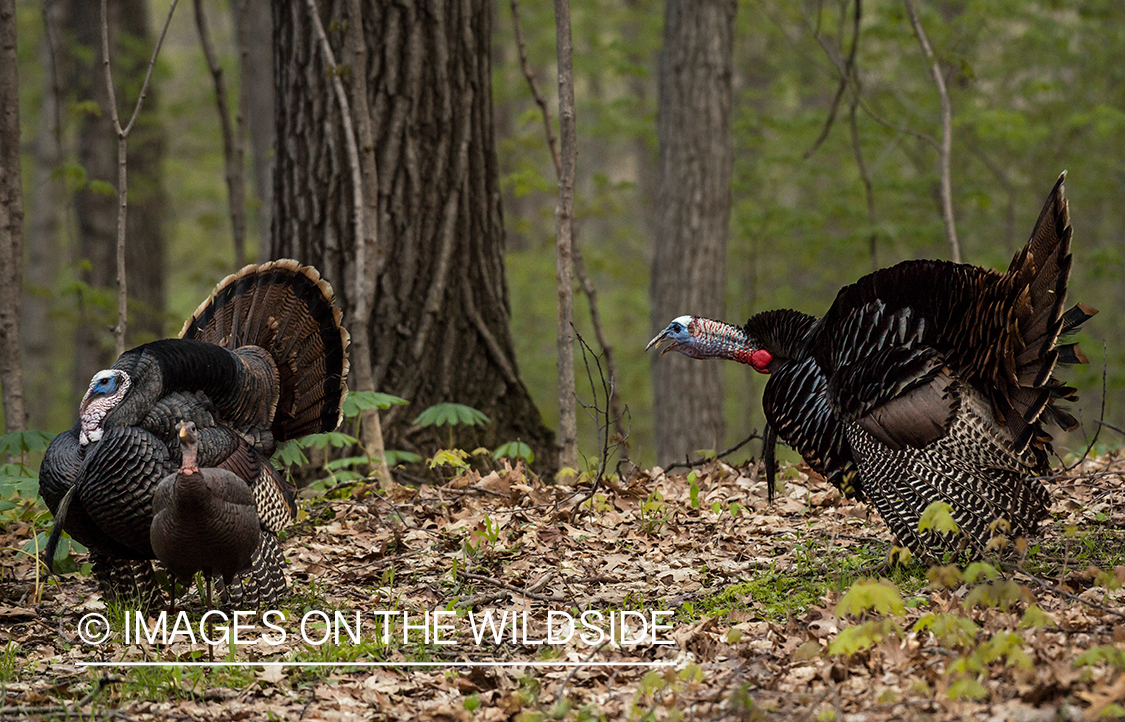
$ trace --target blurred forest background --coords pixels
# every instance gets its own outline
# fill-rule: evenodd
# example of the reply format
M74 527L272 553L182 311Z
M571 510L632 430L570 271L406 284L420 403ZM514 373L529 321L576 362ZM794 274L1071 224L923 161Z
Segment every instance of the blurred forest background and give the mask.
M902 0L864 1L854 65L861 92L846 91L829 126L828 122L853 39L853 1L739 0L734 33L731 214L726 266L726 320L739 323L761 309L791 307L820 316L842 286L871 271L909 258L949 258L939 194L940 101ZM1107 390L1105 420L1125 426L1125 331L1123 270L1125 173L1121 152L1125 126L1125 5L1117 0L944 0L917 3L920 17L948 85L953 114L952 199L964 262L1003 269L1026 239L1046 194L1065 168L1075 235L1071 297L1102 309L1083 334L1091 365L1064 373L1080 389L1083 432L1066 441L1077 449L1093 434L1100 411L1104 340ZM112 256L93 258L76 241L84 196L115 194L117 168L82 154L83 133L109 133L91 100L102 80L98 39L77 20L59 21L60 0L17 3L25 222L24 335L30 426L56 432L71 425L91 372L77 363L77 344L97 344L112 351L115 308ZM571 3L579 144L576 218L587 270L598 292L607 338L616 351L620 399L629 406L631 458L643 465L654 463L651 372L656 356L643 353L645 344L669 319L650 319L657 147L657 81L664 20L663 0L576 0ZM150 255L131 260L130 283L139 293L130 345L178 333L183 321L221 278L236 268L224 172L223 142L211 78L188 3L181 3L172 21L141 122L130 142L130 238L158 229ZM493 96L514 339L522 378L550 427L557 420L555 252L556 177L540 114L520 66L510 2L498 0L492 5ZM519 0L519 12L530 64L556 118L554 10L550 0ZM222 0L203 2L231 98L253 102L269 90L260 73L240 88L235 9ZM760 403L763 378L736 364L724 364L727 445L763 426ZM122 18L127 54L114 62L144 68L169 1L131 2ZM246 257L257 260L268 222L269 146L247 149L249 220ZM579 411L581 451L596 457L595 425ZM575 297L578 330L593 344L586 299ZM145 290L146 266L165 268L164 286ZM136 95L136 86L118 101L127 119ZM591 401L579 358L579 397ZM268 2L249 2L250 12L269 16ZM100 289L91 268L111 287Z

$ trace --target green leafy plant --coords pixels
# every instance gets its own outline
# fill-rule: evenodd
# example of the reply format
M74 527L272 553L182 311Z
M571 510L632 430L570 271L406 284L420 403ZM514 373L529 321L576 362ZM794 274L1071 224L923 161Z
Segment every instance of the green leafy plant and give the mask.
M407 400L390 394L366 391L353 391L348 393L342 405L342 413L345 420L356 419L364 410L373 409L386 410L396 405L405 405L409 403Z
M452 426L459 425L479 426L490 422L489 417L474 408L460 404L452 403L440 403L429 407L420 413L413 421L415 425L424 427L446 425Z
M503 444L493 451L491 457L495 460L502 458L506 458L522 460L530 464L534 462L535 456L530 446L523 442L518 441Z
M429 407L421 412L413 421L414 426L424 427L449 426L447 447L454 448L454 427L459 425L470 426L483 426L491 421L487 415L471 407L455 403L440 403Z

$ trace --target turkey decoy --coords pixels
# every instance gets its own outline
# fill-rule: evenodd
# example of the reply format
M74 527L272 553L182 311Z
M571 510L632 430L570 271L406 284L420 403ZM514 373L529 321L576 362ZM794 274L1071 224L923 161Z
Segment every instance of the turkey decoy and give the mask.
M164 478L157 486L152 500L153 518L149 533L152 548L156 556L173 575L172 605L174 609L176 597L175 584L177 579L187 587L197 572L202 572L206 582L206 605L211 608L211 579L220 575L226 589L230 588L235 575L250 569L253 553L259 543L259 519L253 495L247 481L226 469L202 468L198 465L198 440L194 422L186 421L178 425L182 459L179 471Z
M844 288L821 320L789 309L754 315L743 328L695 316L677 317L649 343L693 357L733 359L769 375L762 403L771 434L797 450L811 467L851 497L867 497L899 539L916 554L934 559L949 551L981 554L996 535L1012 538L1031 534L1047 514L1051 496L1039 477L1047 473L1051 437L1043 428L1050 423L1069 431L1078 423L1058 402L1076 400L1075 390L1054 378L1055 365L1087 362L1077 344L1058 345L1059 338L1098 312L1081 303L1063 312L1072 260L1069 214L1063 186L1064 172L1049 195L1026 246L1016 254L1007 272L941 261L909 261L871 274ZM920 515L935 500L948 503L964 536L919 532ZM767 444L767 472L772 496L772 443Z
M285 591L284 560L276 535L295 515L295 489L269 462L277 442L337 427L346 391L348 337L330 287L315 270L290 259L247 267L222 281L184 326L179 338L148 343L123 353L112 367L95 375L80 406L80 418L72 429L57 436L48 449L40 469L40 493L56 517L55 541L63 529L90 550L96 577L109 597L138 595L151 600L157 592L151 562L154 554L149 536L154 491L163 478L179 469L181 452L176 425L181 419L193 422L198 430L198 465L232 471L250 485L262 529L251 572L241 578L241 600L266 604Z

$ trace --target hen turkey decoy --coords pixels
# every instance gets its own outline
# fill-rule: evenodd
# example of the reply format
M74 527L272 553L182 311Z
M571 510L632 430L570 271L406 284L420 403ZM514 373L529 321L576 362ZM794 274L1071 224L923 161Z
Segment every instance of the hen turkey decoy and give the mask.
M693 357L733 359L769 375L762 403L771 433L798 451L810 466L851 497L865 497L882 516L898 539L916 554L933 559L948 551L980 554L997 535L1010 539L1031 534L1048 511L1051 496L1039 477L1047 473L1051 437L1044 429L1049 423L1069 431L1078 423L1058 402L1076 400L1075 391L1052 376L1057 365L1088 361L1076 344L1058 345L1059 338L1098 312L1081 303L1063 312L1072 260L1069 215L1062 174L1049 195L1026 246L1016 254L1007 272L941 261L910 261L875 272L842 289L822 319L787 309L754 315L743 328L695 316L677 317L649 343ZM930 503L948 502L963 536L919 532L920 516Z
M186 421L178 425L182 456L179 471L164 478L158 485L153 496L153 518L150 530L150 541L155 555L169 570L175 579L187 585L198 571L206 580L206 607L211 608L211 578L220 575L226 588L230 588L235 575L250 569L253 553L259 543L259 519L253 494L245 480L228 470L198 466L198 440L194 422ZM174 607L176 595L173 585L172 603Z
M155 557L149 536L153 496L159 482L180 467L181 450L175 425L181 420L193 421L198 430L198 465L235 472L251 489L262 530L250 574L242 576L241 600L264 604L285 591L284 560L276 535L295 515L295 490L268 461L277 442L337 427L346 391L348 332L343 328L330 285L313 269L288 259L247 267L222 281L184 326L179 338L156 341L125 352L109 369L96 373L81 404L78 423L52 441L40 469L40 491L56 518L56 531L65 530L90 549L96 575L108 596L149 596L155 591L151 560Z

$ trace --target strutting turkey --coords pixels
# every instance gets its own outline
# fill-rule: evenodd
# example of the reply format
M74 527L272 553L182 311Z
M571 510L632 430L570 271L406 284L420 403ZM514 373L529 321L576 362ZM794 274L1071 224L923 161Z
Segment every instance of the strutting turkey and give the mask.
M693 357L733 359L769 375L762 404L769 426L766 460L772 498L772 435L800 452L809 466L851 497L867 497L899 540L916 554L933 560L949 552L979 555L996 536L1012 539L1032 534L1049 509L1050 495L1040 479L1049 469L1050 436L1043 427L1050 423L1069 431L1078 423L1058 402L1076 400L1075 390L1052 377L1056 365L1088 361L1076 344L1058 345L1059 336L1076 328L1098 311L1080 303L1063 313L1072 258L1069 214L1063 186L1064 172L1049 195L1027 245L1016 254L1007 273L943 261L910 261L876 272L841 290L821 320L793 310L770 311L753 316L743 328L688 315L675 319L649 343ZM936 500L949 503L962 536L918 531L921 513Z
M158 484L153 497L153 518L150 530L150 541L156 557L169 569L173 576L172 607L176 598L175 586L176 580L188 585L196 572L201 572L206 580L207 608L211 607L211 578L221 576L226 589L230 588L235 575L251 568L252 556L259 543L260 523L253 494L248 484L233 472L224 469L202 468L198 465L198 439L194 422L186 421L178 425L182 457L179 471L167 476Z
M161 479L179 470L181 453L176 426L183 419L198 427L198 465L233 471L251 487L262 530L250 570L230 592L238 602L267 604L285 591L284 560L276 534L295 517L295 489L268 461L279 441L337 428L346 392L348 332L343 328L330 285L312 268L287 259L245 268L224 280L186 323L178 339L159 340L127 351L107 370L96 373L80 406L80 418L72 429L59 435L49 447L40 470L40 492L56 518L56 536L62 529L90 549L96 577L109 598L140 596L143 600L156 598L150 531L153 495Z

